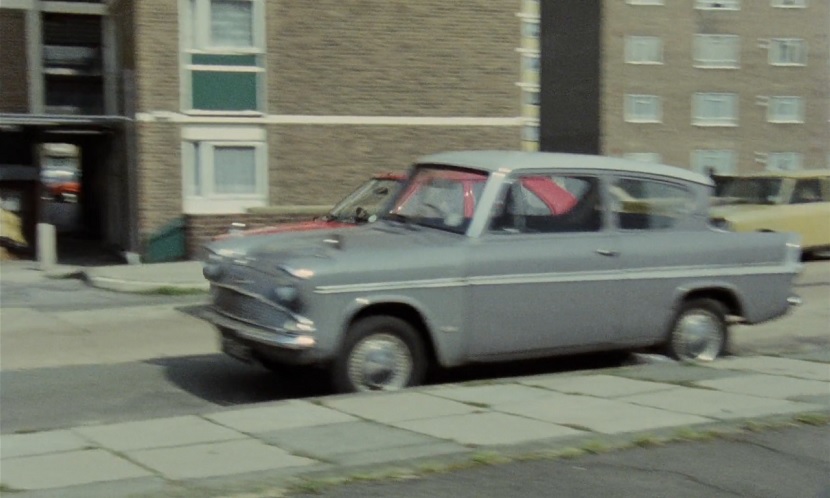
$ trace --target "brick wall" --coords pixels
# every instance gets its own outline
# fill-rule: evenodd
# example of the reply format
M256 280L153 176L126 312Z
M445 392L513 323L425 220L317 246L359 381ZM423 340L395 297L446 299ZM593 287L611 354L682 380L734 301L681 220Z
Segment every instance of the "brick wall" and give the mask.
M26 10L0 9L0 112L15 113L27 113L29 108L28 93L26 30L25 18Z
M267 10L269 101L268 112L282 114L396 115L417 116L515 116L519 114L519 93L515 84L519 75L519 58L514 49L519 46L520 24L515 14L520 10L520 0L385 0L322 0L311 2L269 0Z
M135 37L135 58L137 95L136 112L163 111L176 111L180 110L179 97L180 90L179 65L179 41L178 2L169 0L133 0L133 9Z
M151 233L182 214L182 179L180 134L178 125L167 123L136 123L136 134L138 163L139 231L141 239L145 240Z
M407 169L420 156L441 151L471 149L517 149L520 131L518 127L368 126L343 125L308 126L293 125L289 126L272 126L268 127L269 145L270 203L274 205L296 205L333 204L357 187L374 173Z

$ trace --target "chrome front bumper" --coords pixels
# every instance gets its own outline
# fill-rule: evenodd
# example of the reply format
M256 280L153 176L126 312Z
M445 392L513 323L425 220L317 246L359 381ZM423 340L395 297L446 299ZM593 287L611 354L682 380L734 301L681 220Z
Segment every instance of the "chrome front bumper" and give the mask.
M226 328L231 330L239 337L262 345L289 350L309 350L314 348L317 343L313 335L314 328L304 324L307 329L301 332L284 329L275 329L267 330L224 315L216 311L210 306L206 306L199 310L198 315L205 320L217 326Z
M797 306L802 305L803 301L801 297L797 295L792 295L787 298L787 303L791 306Z

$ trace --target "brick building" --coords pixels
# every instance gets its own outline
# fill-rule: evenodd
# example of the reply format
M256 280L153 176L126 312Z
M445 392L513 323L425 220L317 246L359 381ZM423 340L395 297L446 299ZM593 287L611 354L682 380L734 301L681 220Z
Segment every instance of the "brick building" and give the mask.
M319 213L376 171L405 169L419 155L442 150L478 148L537 149L626 156L692 168L739 172L771 168L824 167L830 160L830 0L456 0L322 0L314 2L295 0L3 0L0 10L0 160L0 166L24 163L39 167L38 145L49 142L69 142L80 149L86 197L84 224L102 243L145 254L151 237L170 223L183 222L191 252L204 238L225 229L232 220L260 224Z
M544 0L541 9L541 147L546 150L568 150L622 156L686 167L702 172L710 168L727 173L746 173L767 169L830 168L830 0Z

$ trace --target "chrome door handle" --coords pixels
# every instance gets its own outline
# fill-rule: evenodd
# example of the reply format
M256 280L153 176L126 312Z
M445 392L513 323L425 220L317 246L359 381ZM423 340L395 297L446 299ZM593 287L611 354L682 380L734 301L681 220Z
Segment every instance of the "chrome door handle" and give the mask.
M605 249L598 249L597 248L596 253L603 256L613 257L618 255L619 253L616 251Z

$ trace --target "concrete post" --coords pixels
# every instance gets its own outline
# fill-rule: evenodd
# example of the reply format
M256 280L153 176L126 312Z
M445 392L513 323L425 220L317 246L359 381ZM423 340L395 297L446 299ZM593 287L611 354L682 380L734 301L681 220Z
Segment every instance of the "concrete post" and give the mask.
M37 223L37 258L40 270L47 270L52 268L56 265L57 261L56 234L56 226L46 223Z

